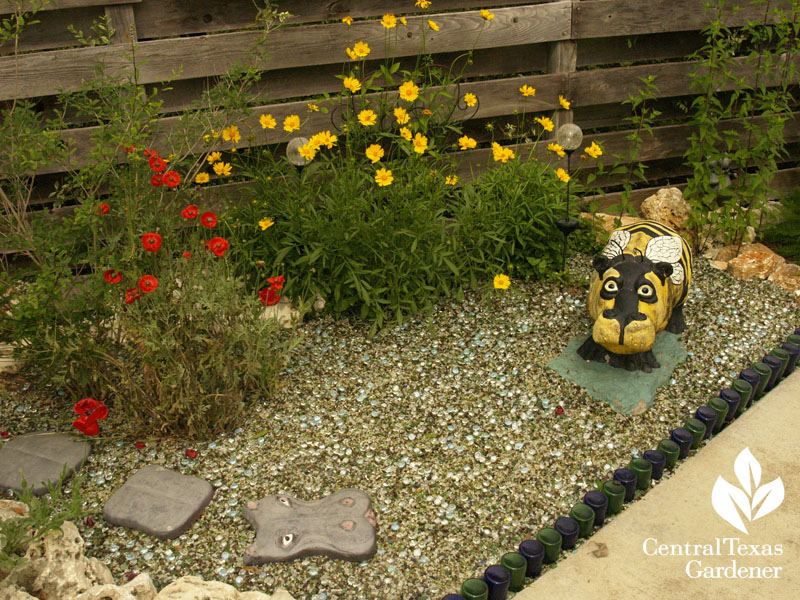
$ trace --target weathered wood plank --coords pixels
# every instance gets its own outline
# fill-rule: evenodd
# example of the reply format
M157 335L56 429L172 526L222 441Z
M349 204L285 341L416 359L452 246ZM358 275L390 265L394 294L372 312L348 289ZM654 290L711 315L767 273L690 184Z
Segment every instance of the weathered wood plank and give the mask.
M696 30L702 29L712 20L704 7L704 3L697 0L652 0L644 3L639 0L595 0L587 2L579 2L575 4L573 28L573 39ZM730 27L746 25L750 21L762 21L765 14L765 4L756 5L749 2L728 2L722 19ZM791 3L787 0L781 0L770 3L772 8L780 7L791 13ZM769 17L770 22L774 22L774 17Z
M25 0L0 0L0 15L12 13L19 11L30 11L38 8L42 11L47 11L76 8L82 8L94 6L106 6L111 5L139 3L143 0L51 0L47 3L36 2Z
M549 45L549 52L547 70L548 73L562 73L566 74L566 86L558 92L566 98L571 98L571 74L576 70L578 45L576 40L565 40L567 41L551 42ZM553 120L555 129L549 136L554 137L555 133L561 125L573 122L573 110L558 110L553 116Z
M692 53L702 46L705 41L700 32L694 31L655 33L653 34L622 36L605 38L591 38L578 40L577 68L581 67L629 62L659 60L674 58L684 58Z
M487 23L477 11L433 15L442 28L437 33L427 29L427 16L409 18L407 28L397 29L390 53L393 57L416 55L420 49L424 33L426 52L435 53L482 48L509 46L566 39L569 34L569 1L495 10L496 19ZM131 65L122 47L105 46L54 51L11 57L0 57L0 100L14 98L38 96L79 89L83 81L92 78L97 61L102 62L110 75L131 73ZM137 55L140 66L139 82L151 83L171 79L188 79L225 73L235 62L252 60L252 48L260 36L259 32L239 32L195 37L159 40L140 43ZM342 23L286 28L273 33L269 40L270 53L266 63L258 66L267 70L325 64L347 58L343 48L357 40L367 42L372 49L370 58L379 59L386 55L385 30L376 20L347 26Z
M100 7L89 7L87 8L67 9L60 11L50 11L37 14L36 19L40 22L26 25L21 32L16 47L17 52L26 52L40 50L49 50L59 48L75 47L80 45L73 34L67 30L67 25L72 24L76 30L89 32L93 21L104 15L104 9ZM11 40L0 46L0 55L10 54L15 51L15 41Z
M118 6L107 6L105 9L105 15L110 22L111 27L115 30L111 43L115 45L125 44L129 47L137 42L137 32L133 9L132 5L120 5Z

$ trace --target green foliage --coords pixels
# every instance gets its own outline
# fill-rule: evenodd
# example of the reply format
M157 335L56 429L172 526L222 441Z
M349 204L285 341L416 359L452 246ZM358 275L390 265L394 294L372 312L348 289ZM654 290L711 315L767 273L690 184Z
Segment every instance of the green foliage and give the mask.
M761 241L773 247L781 255L792 261L800 262L800 221L800 189L795 189L790 195L782 199L781 208L777 216L761 229Z
M0 575L6 574L15 568L23 565L26 560L23 554L29 544L53 533L61 534L61 527L65 521L73 521L84 516L83 501L80 491L84 478L80 473L74 477L68 494L64 494L62 489L66 476L66 466L56 483L47 482L48 493L40 497L34 496L32 488L28 486L23 473L22 492L14 491L17 499L28 507L27 515L0 521Z

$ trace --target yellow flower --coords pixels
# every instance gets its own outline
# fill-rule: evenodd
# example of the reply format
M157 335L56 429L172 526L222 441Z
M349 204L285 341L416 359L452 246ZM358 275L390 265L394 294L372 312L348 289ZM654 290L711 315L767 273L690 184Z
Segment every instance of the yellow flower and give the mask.
M468 93L464 95L463 99L467 107L474 107L477 102L477 96L472 93Z
M211 165L221 160L221 153L217 151L210 153L207 159L208 163Z
M390 185L393 181L392 171L390 170L383 168L377 170L374 179L378 186L382 187Z
M264 218L258 222L258 225L262 228L260 229L265 230L274 225L274 220L270 218Z
M400 135L406 140L409 141L412 139L412 133L410 129L406 127L402 127L399 131Z
M407 81L399 86L399 94L402 99L408 102L412 102L418 98L419 94L419 88L411 81Z
M201 172L196 175L195 181L197 184L201 184L208 183L210 179L209 174L205 172Z
M592 142L590 146L584 149L585 153L592 157L596 159L600 157L603 153L601 148L596 142Z
M366 148L365 153L368 159L370 159L372 163L376 163L383 157L385 153L383 148L378 144L372 144Z
M386 14L382 16L381 25L387 29L396 27L397 20L394 14Z
M354 93L360 90L362 86L360 81L354 77L345 77L343 81L343 86L351 92Z
M338 139L337 135L332 135L328 129L326 131L317 133L310 138L309 144L316 149L324 145L330 150L337 143Z
M559 168L555 170L555 172L557 176L561 181L565 183L569 182L570 178L570 177L567 173L563 168Z
M263 129L273 129L276 127L277 123L273 116L270 114L263 114L259 117L259 121Z
M300 119L298 115L289 115L284 119L283 124L283 129L288 132L291 132L300 129Z
M553 121L547 117L538 117L534 120L542 125L545 130L549 132L554 130L554 126Z
M480 12L481 17L487 21L495 19L495 15L490 12L490 11L486 9L482 9Z
M415 5L415 6L423 9L427 9L430 5L431 4L430 0L416 0Z
M419 132L414 136L413 142L414 150L417 153L422 154L428 147L428 139Z
M353 23L353 18L349 16L346 16L341 19L342 22L349 26Z
M519 88L519 90L523 95L524 96L535 96L535 92L536 92L535 88L532 87L526 84Z
M224 141L232 141L236 143L241 140L241 135L237 126L232 124L231 126L227 127L222 130L222 136Z
M556 154L562 158L566 156L565 152L563 148L560 144L556 143L549 143L547 146L547 150L552 152Z
M515 154L511 148L505 147L500 146L497 142L493 142L492 147L493 157L496 162L500 162L505 163L510 159L515 159Z
M218 175L230 176L232 167L229 163L218 162L213 165L214 172Z
M407 25L407 23L406 16L405 18L404 16L400 18L400 23L405 26Z
M458 139L458 143L461 150L465 150L475 148L477 144L476 140L466 135L464 135Z
M211 134L208 134L204 135L204 139L207 143L212 138L217 139L219 136L219 132L213 129L212 128Z
M356 56L360 58L364 58L368 56L370 52L370 49L367 43L363 42L356 42L353 48L353 52Z
M358 57L357 56L348 46L346 49L347 56L348 55L351 60L357 60Z
M456 185L458 181L458 177L454 175L452 176L446 176L445 180L445 184L448 185Z
M298 148L298 153L307 161L311 161L315 157L317 150L310 142Z
M360 124L364 126L370 126L376 124L377 115L373 111L369 109L364 110L360 111L357 117Z
M504 274L499 274L494 277L493 284L495 289L501 289L506 290L510 285L510 280L508 276Z
M318 112L319 110L319 106L313 103L309 103L308 102L307 107L310 112Z
M403 125L408 124L410 117L405 109L401 107L396 107L393 112L398 124Z
M430 28L434 31L439 31L440 27L437 23L430 19L428 19L428 24Z
M561 107L565 110L570 110L570 102L566 100L563 96L559 95L559 103Z

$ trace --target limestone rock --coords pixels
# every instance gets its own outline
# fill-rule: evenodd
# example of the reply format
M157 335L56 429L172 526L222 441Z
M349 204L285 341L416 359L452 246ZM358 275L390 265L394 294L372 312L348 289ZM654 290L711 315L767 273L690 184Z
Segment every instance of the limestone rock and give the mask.
M301 319L299 311L291 305L290 300L285 297L281 297L278 303L274 305L265 307L261 315L261 319L268 319L273 318L277 319L284 328L291 328L300 323Z
M778 255L762 244L751 244L746 246L743 246L739 255L729 261L728 269L734 277L741 279L745 279L753 277L758 277L765 280L772 272L785 263L785 259Z
M661 189L644 200L641 205L641 213L647 219L653 220L672 228L682 234L686 233L686 225L689 215L689 204L684 200L680 188L670 187Z
M728 262L724 261L715 260L711 260L710 262L709 260L709 265L713 268L718 270L725 271L728 269Z
M603 230L610 233L616 229L615 221L618 217L617 215L613 215L597 212L599 213L581 213L581 217L589 220L600 227ZM637 217L625 216L620 217L621 226L632 224L643 220ZM603 244L607 239L599 231L597 237L597 242Z
M730 245L719 249L714 257L715 260L720 261L727 262L731 260L737 256L739 248L735 245Z
M18 588L14 587L4 587L0 584L0 600L39 600L24 591Z
M152 600L157 596L157 591L149 575L147 574L139 574L132 580L121 586L109 584L94 586L76 597L75 600Z
M194 576L184 576L162 589L155 598L155 600L270 600L270 596L264 593L255 591L247 592L240 592L230 585L216 581L206 581Z
M793 293L800 291L800 265L788 263L780 266L768 276L768 280L773 282L782 288Z

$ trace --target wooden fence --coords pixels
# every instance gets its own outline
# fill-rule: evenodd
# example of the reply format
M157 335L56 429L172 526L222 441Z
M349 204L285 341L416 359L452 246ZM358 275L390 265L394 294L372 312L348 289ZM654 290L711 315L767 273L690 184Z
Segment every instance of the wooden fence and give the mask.
M690 129L674 102L692 95L689 76L698 66L686 57L704 43L700 31L708 22L703 0L617 0L519 1L434 0L428 12L414 7L414 0L308 0L301 2L278 1L279 9L291 12L291 18L268 38L269 57L256 67L263 71L249 125L258 130L258 115L269 111L279 122L288 114L305 114L307 102L319 94L338 91L345 47L364 40L371 46L370 61L383 59L386 31L378 21L385 12L407 16L407 25L393 30L392 54L408 61L419 52L424 27L426 49L438 64L446 64L465 52L474 51L459 93L474 93L481 99L477 111L464 112L464 129L483 143L489 140L486 123L516 122L519 112L553 114L560 93L571 101L573 110L557 112L558 121L575 120L591 138L605 143L604 163L614 163L613 154L625 153L628 131L618 130L629 109L621 103L641 87L640 77L654 75L664 124L655 127L639 158L651 167L648 178L680 184L688 173L680 158L687 148ZM44 111L56 103L56 93L74 91L94 75L99 62L109 74L122 76L132 73L131 48L135 43L139 83L156 84L169 80L172 89L164 93L162 126L167 132L177 120L175 113L197 101L202 91L238 61L249 61L251 48L259 36L253 0L50 0L37 16L39 22L24 30L17 43L0 46L0 102L33 97ZM63 134L75 150L67 164L46 165L36 171L48 183L61 172L86 165L88 141L95 128L78 123ZM792 155L775 178L775 188L781 192L798 186L800 169L795 168L800 131L796 120L788 122L785 137ZM66 25L87 32L104 15L116 30L108 45L82 47ZM459 175L465 178L491 165L489 148L457 153ZM763 5L740 5L725 12L725 23L733 27L770 18ZM329 114L310 113L301 134L332 128ZM287 136L279 127L258 137L258 144L283 143ZM0 0L0 19L17 8L35 4L18 0ZM227 195L236 185L209 187L205 193ZM523 84L537 88L535 97L524 98L518 90ZM752 77L753 67L742 61L736 66L740 75ZM486 23L479 12L489 7L495 18ZM607 176L604 186L618 185L622 179ZM427 18L439 24L438 32L426 28ZM347 15L357 19L350 27L340 21ZM651 191L646 189L633 195L640 200ZM771 6L790 7L788 2L772 2ZM618 199L610 193L606 205ZM243 139L237 147L253 143Z

